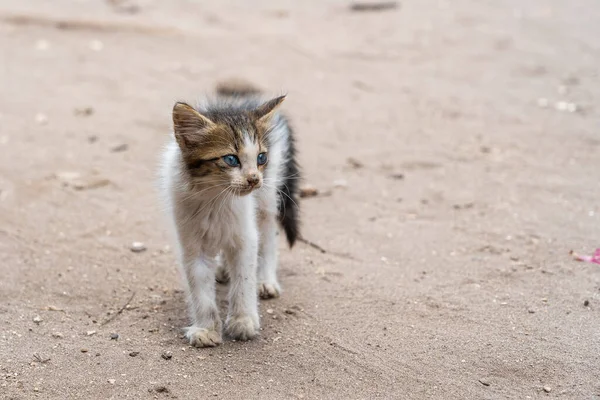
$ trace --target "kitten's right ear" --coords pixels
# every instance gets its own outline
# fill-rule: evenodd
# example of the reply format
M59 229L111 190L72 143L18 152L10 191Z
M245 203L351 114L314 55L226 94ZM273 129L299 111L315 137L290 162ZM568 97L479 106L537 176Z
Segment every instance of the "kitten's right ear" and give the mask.
M214 124L211 120L201 114L188 104L182 102L178 102L174 105L172 114L174 129L174 133L177 141L181 148L188 148L196 142L199 137L200 132L211 128Z

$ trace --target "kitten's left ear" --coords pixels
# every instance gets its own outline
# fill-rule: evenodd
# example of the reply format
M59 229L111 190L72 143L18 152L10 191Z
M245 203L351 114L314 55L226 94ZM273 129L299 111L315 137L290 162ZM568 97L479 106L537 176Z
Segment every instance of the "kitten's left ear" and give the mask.
M287 95L283 95L268 101L264 103L254 110L252 112L252 116L258 120L262 120L265 121L271 118L274 114L277 109L285 99Z

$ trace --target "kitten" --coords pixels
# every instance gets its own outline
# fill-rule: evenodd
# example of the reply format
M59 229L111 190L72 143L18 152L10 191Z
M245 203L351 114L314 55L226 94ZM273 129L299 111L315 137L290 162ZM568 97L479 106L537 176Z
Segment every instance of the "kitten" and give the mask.
M291 248L298 236L297 180L299 172L295 157L294 139L288 120L277 110L286 96L278 97L265 102L260 100L257 90L249 86L236 84L217 86L217 98L196 109L184 103L176 103L173 110L174 135L163 154L162 177L162 191L177 234L180 265L187 284L189 314L192 324L184 330L191 345L198 347L212 347L222 342L222 325L215 298L215 280L222 282L230 280L228 313L225 324L225 333L233 339L250 340L259 333L258 298L277 298L281 291L276 274L278 260L278 222L282 225Z

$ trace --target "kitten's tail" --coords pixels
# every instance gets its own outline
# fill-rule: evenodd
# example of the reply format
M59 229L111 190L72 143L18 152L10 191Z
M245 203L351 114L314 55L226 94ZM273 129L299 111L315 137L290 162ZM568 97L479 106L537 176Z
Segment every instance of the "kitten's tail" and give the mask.
M216 91L218 95L230 97L238 96L240 97L257 95L261 93L261 90L255 86L250 82L239 79L228 79L228 80L220 82L216 85Z
M296 160L296 151L292 128L288 123L289 141L284 168L284 178L282 184L279 188L280 192L279 203L279 219L282 227L285 232L288 243L291 249L299 237L299 222L298 185L300 178L300 174L299 167Z

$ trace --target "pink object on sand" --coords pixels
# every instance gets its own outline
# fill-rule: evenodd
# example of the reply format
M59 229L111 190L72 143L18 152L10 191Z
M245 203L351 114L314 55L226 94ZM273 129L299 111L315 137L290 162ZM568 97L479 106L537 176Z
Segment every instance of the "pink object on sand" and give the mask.
M579 255L573 251L571 249L570 254L578 261L590 262L593 263L600 264L600 248L597 248L592 256L585 256Z

